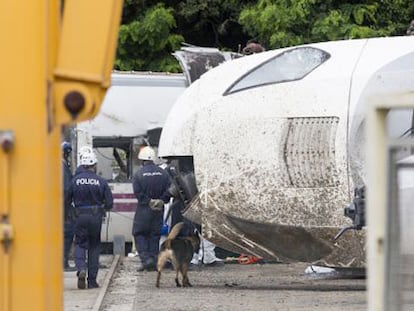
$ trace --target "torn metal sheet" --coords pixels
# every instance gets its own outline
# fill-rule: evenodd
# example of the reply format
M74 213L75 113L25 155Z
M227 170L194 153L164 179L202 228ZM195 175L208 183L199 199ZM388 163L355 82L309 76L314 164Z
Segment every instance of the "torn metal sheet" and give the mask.
M175 52L172 54L176 57L180 64L188 81L190 84L197 80L200 76L209 70L219 65L228 60L236 58L241 56L240 54L229 52L223 52L216 48L210 48L194 46L186 46Z

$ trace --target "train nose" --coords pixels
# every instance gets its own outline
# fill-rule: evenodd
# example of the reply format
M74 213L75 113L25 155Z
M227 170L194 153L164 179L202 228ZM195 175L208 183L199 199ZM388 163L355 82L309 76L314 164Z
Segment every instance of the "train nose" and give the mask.
M158 151L158 156L161 157L189 156L193 156L192 147L193 133L194 123L194 119L191 115L189 116L178 115L178 116L169 118L163 128L160 139Z
M192 148L194 134L197 114L197 112L200 108L200 104L197 100L199 97L199 88L189 87L179 98L169 112L161 133L159 144L158 153L159 157L191 156L193 155Z

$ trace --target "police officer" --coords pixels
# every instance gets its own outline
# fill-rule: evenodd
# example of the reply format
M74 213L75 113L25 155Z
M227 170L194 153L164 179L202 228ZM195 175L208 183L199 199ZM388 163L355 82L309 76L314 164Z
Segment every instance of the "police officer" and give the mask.
M72 204L65 199L67 196L68 190L70 186L72 178L72 174L70 166L70 155L72 151L72 147L70 143L65 141L61 144L62 150L63 181L64 193L64 255L63 257L64 271L74 271L77 269L69 266L69 255L73 241L74 237L74 230L75 222Z
M111 210L113 203L113 196L106 180L96 174L97 159L95 153L90 149L83 149L83 153L80 154L80 165L77 169L69 189L68 200L72 201L75 207L76 218L75 229L75 245L74 256L78 279L78 289L86 289L86 274L88 274L88 288L95 288L100 287L96 281L99 267L100 239L102 218L106 210ZM88 255L86 260L86 251Z
M247 42L245 47L243 48L242 53L245 55L251 55L256 53L260 53L265 51L264 47L257 41L254 39L252 39Z
M161 168L155 164L156 154L153 148L146 146L139 151L138 158L143 161L143 165L134 176L133 183L133 189L138 201L138 205L135 213L132 234L134 237L136 247L141 261L141 265L138 269L138 271L148 270L147 271L155 270L159 248L159 241L161 233L161 229L163 220L163 211L164 203L168 203L170 196L168 190L170 183L168 174Z

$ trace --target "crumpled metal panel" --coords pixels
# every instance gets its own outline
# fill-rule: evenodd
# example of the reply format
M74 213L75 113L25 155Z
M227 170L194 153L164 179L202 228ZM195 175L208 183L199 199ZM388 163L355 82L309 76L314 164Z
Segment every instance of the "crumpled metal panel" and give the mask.
M185 73L190 84L191 83L198 79L201 75L210 69L217 66L225 61L224 57L219 51L215 52L205 53L197 53L189 51L178 51L173 54L180 62L182 67L185 68Z
M173 54L179 62L186 76L188 81L190 84L197 80L199 77L209 70L217 66L230 59L236 58L241 56L240 54L229 52L220 51L219 49L215 48L210 48L194 46L185 46L187 47L182 47L179 51L175 51Z
M309 106L303 108L301 116L312 115L308 117L280 117L291 115L290 109L295 109L293 102L277 110L270 108L290 94L288 87L284 93L275 93L273 100L256 105L252 114L252 101L243 94L234 94L231 103L220 100L199 110L193 122L191 146L199 195L192 202L185 215L203 226L203 233L207 238L221 247L240 253L248 253L265 258L274 258L285 261L304 261L314 262L323 261L332 266L363 266L365 258L363 233L347 233L336 243L331 241L343 226L349 226L352 222L343 215L343 209L350 200L347 165L346 144L338 143L345 141L347 119L346 111L340 103L322 115L315 115ZM251 97L259 97L263 90L257 89ZM291 243L279 243L290 239ZM346 251L346 255L341 254L340 250ZM234 222L236 218L243 222ZM257 228L255 235L252 228Z
M346 119L335 116L328 116L297 118L284 118L258 115L241 119L242 107L239 103L239 109L225 120L214 118L208 109L202 112L196 122L193 148L195 172L199 193L186 212L187 217L203 225L203 234L211 241L224 248L241 253L248 253L265 258L273 258L284 261L322 262L331 266L360 267L364 265L364 232L348 232L338 241L334 242L333 238L343 226L350 225L350 220L343 216L343 209L349 201L345 146L335 144L339 135L345 131ZM219 105L212 110L217 115L217 109L223 109Z
M237 253L248 253L263 258L275 259L284 262L301 261L320 265L336 267L365 267L365 230L359 231L354 230L348 231L338 240L334 242L333 238L338 232L341 226L318 226L282 225L277 222L246 220L243 212L236 216L230 215L216 205L211 204L203 205L203 198L198 197L184 215L194 221L201 222L203 234L209 240L224 248Z

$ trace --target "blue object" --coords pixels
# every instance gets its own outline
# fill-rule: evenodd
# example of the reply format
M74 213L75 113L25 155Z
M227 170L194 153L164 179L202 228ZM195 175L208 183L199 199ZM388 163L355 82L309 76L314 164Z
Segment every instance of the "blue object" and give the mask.
M162 236L167 235L168 235L168 234L170 230L169 225L167 224L163 224L162 228L161 229L161 234Z
M65 153L70 153L72 151L72 147L70 143L66 141L65 141L61 144L62 150Z

